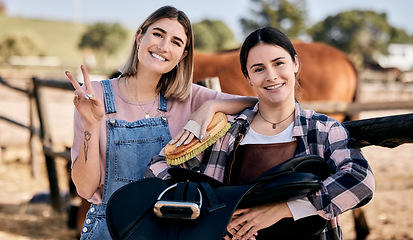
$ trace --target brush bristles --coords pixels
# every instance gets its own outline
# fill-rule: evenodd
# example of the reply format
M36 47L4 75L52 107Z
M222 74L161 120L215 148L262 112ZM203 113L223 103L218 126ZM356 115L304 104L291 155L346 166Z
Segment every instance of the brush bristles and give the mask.
M182 156L174 159L170 159L166 158L168 164L173 165L175 166L183 163L191 159L209 147L213 144L228 131L232 124L228 123L220 130L220 131L209 139L204 142L200 144L200 146L189 152L189 153Z

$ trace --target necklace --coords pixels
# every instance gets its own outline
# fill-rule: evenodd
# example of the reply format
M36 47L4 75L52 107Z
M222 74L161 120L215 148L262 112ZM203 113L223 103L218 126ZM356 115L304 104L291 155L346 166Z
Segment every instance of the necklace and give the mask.
M287 117L279 122L275 123L269 121L264 118L261 114L259 110L258 109L258 113L263 120L267 122L272 124L272 128L275 129L276 129L276 125L281 123L288 119L288 118L294 114L295 110Z
M125 86L127 94L130 99L135 100L137 101L140 107L143 111L145 113L144 118L146 119L150 118L150 116L149 114L145 109L141 103L138 99L138 95L136 99L130 95L129 90L129 82L127 78L125 78ZM156 96L154 100L150 109L153 109L154 106L159 96L159 95Z

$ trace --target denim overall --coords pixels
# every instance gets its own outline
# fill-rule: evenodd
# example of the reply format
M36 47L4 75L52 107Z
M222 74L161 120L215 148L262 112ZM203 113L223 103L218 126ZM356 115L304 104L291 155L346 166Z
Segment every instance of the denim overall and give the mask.
M124 120L114 119L107 120L107 145L105 175L104 188L101 205L91 204L84 223L82 231L81 239L97 239L102 240L107 239L111 239L106 223L105 211L107 203L111 195L119 188L129 183L142 179L148 164L153 156L158 155L160 151L171 139L167 117L163 116L147 119L141 119L134 122L128 122ZM116 105L112 85L110 80L101 81L103 89L106 114L116 113ZM159 104L158 109L163 112L167 112L167 100L159 93Z

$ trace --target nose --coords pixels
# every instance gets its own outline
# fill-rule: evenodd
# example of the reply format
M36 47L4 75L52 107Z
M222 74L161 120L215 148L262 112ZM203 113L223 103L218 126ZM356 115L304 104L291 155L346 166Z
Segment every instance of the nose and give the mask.
M278 79L277 78L277 74L276 72L272 70L268 70L267 73L266 77L266 81L270 81Z
M162 52L166 52L167 50L167 41L164 40L160 42L157 46L158 50Z

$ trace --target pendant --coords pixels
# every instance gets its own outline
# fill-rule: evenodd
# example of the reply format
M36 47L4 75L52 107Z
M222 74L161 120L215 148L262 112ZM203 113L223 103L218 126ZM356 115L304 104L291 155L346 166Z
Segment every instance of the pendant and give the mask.
M147 112L144 117L146 119L150 118L149 114Z
M273 124L272 127L274 129L276 129L276 124Z

